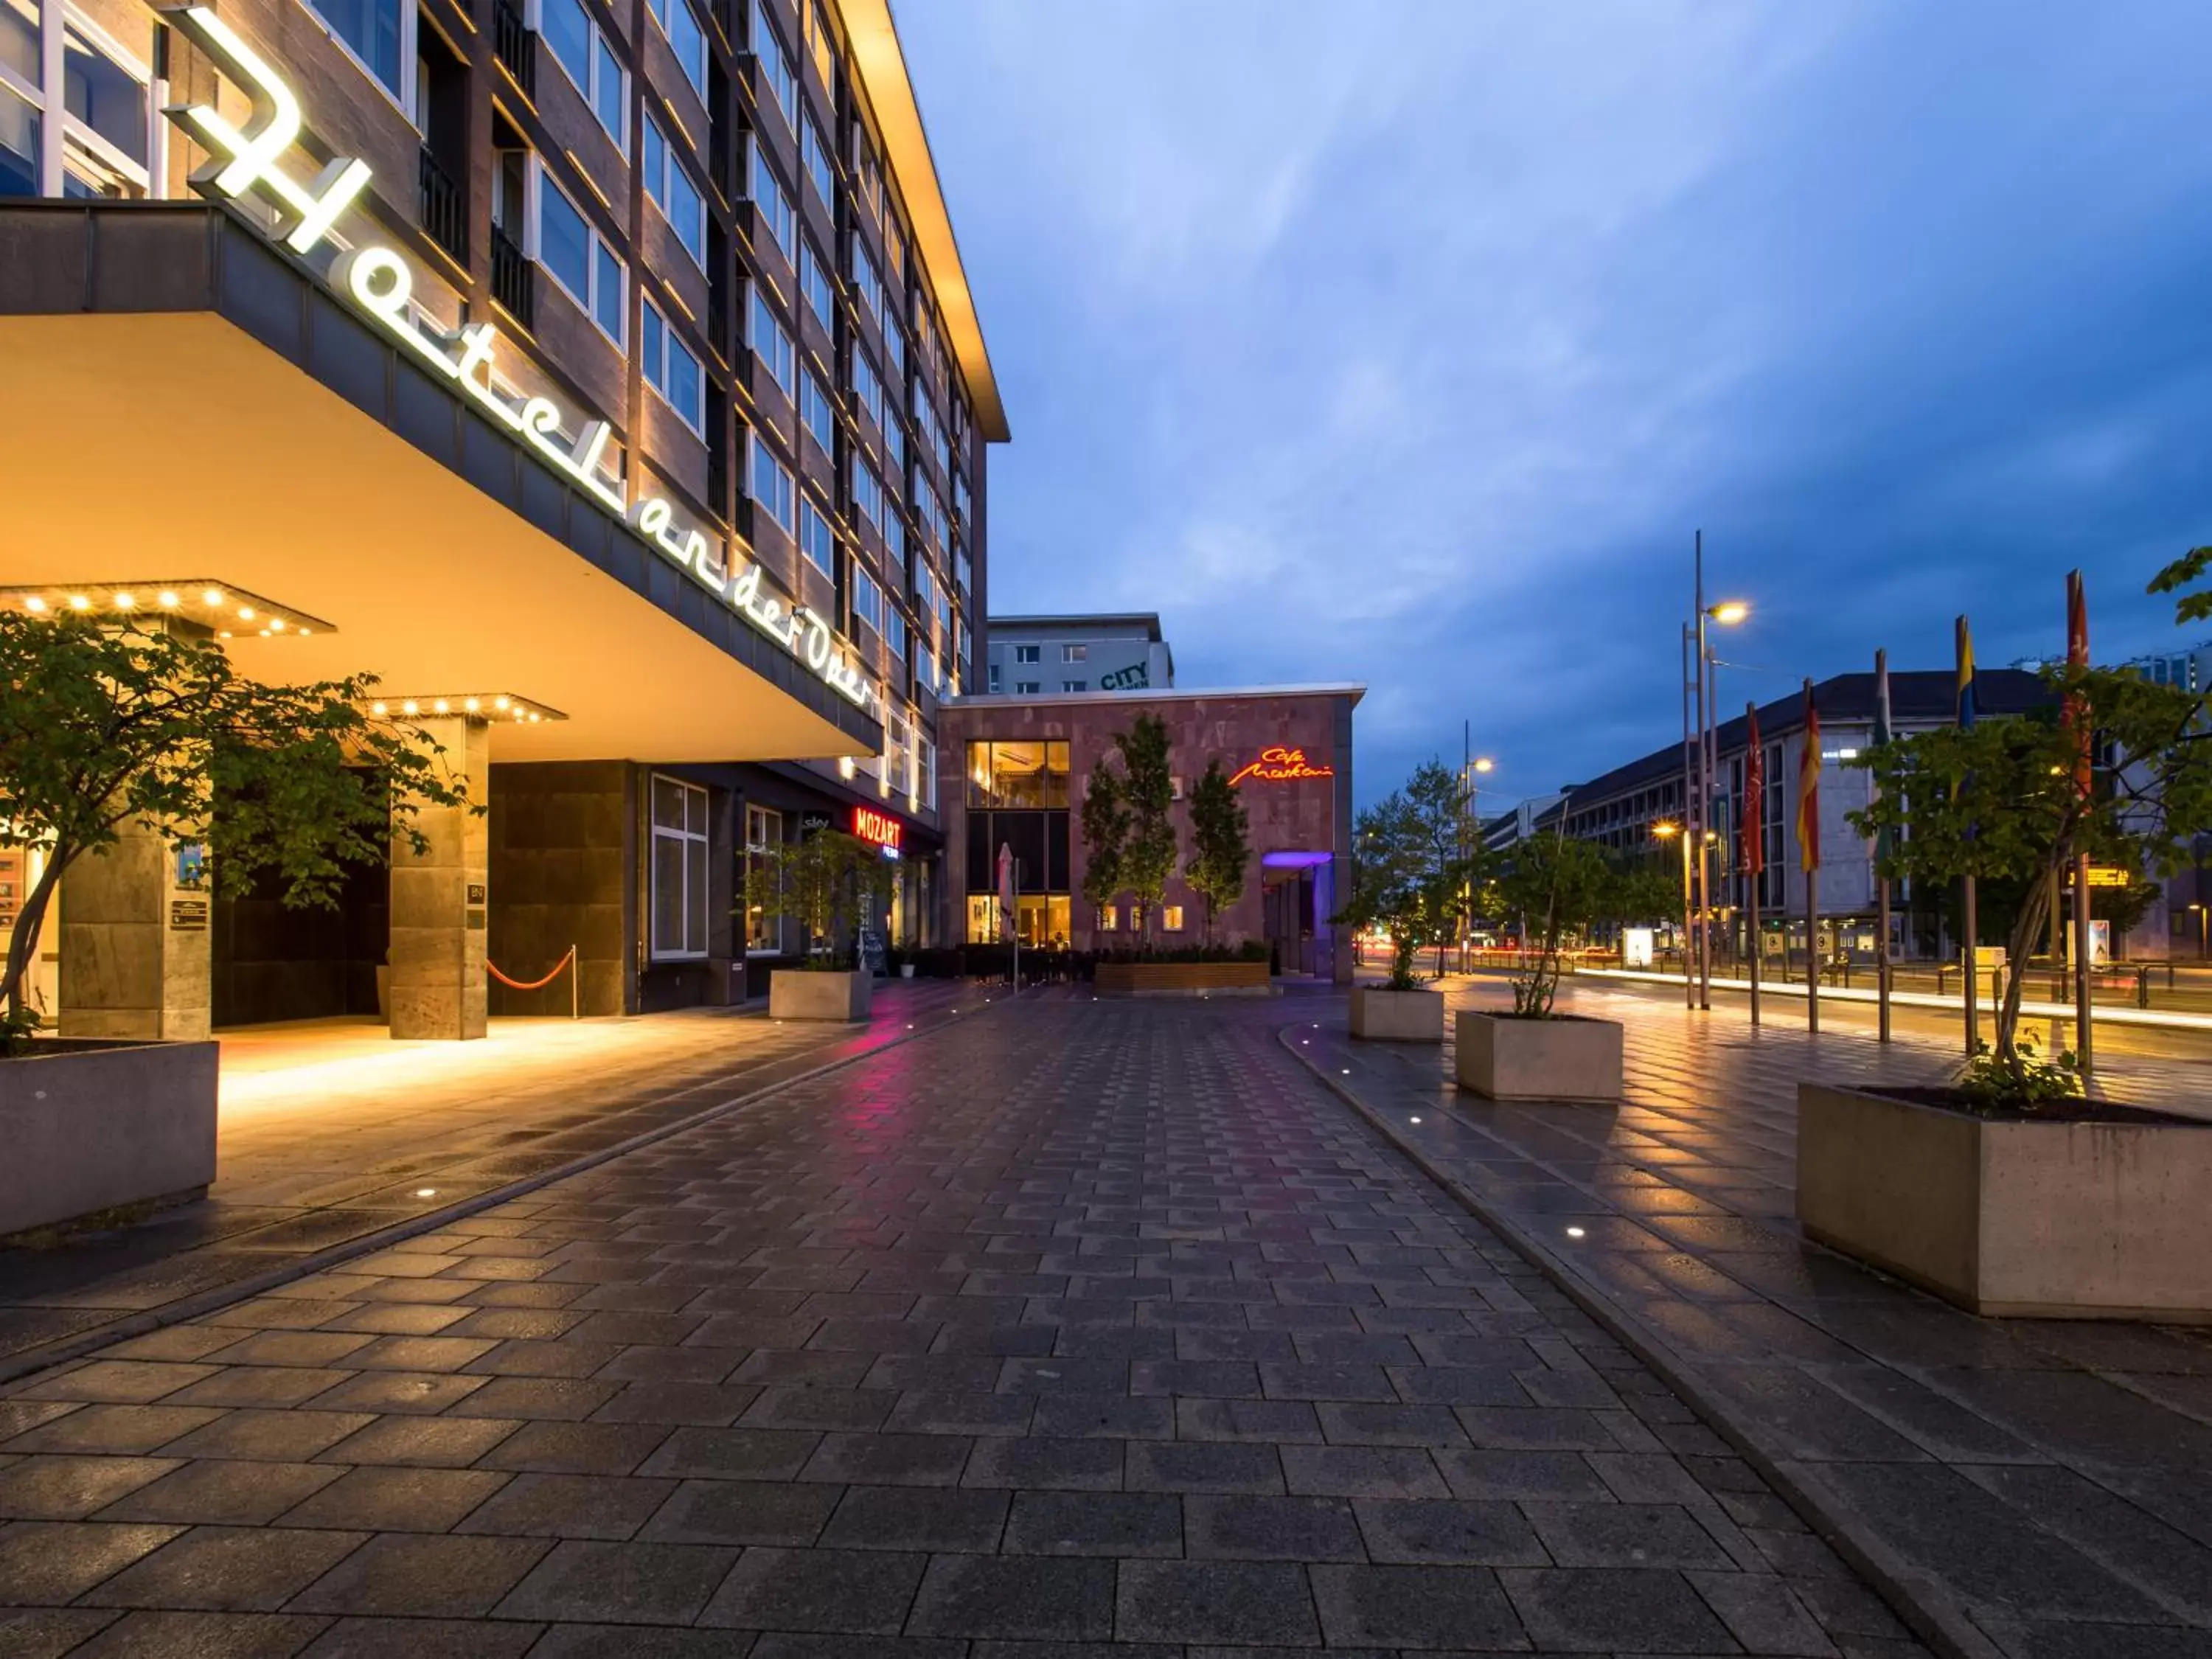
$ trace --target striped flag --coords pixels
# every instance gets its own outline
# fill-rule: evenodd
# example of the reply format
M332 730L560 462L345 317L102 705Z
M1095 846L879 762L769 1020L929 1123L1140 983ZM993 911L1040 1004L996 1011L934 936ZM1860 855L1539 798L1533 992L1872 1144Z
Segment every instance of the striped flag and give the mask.
M1874 718L1871 744L1875 750L1885 747L1893 740L1889 681L1886 650L1877 650L1875 656L1875 678ZM1891 831L1885 826L1877 838L1877 857L1884 860L1889 858L1892 849Z
M2093 759L2093 717L2083 696L2078 692L2068 696L2064 711L2065 727L2075 749L2074 782L2078 795L2086 800L2092 793L2094 781ZM2077 568L2067 576L2068 643L2068 668L2070 675L2090 667L2085 586L2081 574Z
M1974 683L1975 671L1971 630L1967 617L1961 614L1955 622L1955 642L1957 667L1956 723L1960 729L1971 730L1976 726L1978 712Z
M1747 874L1757 878L1764 870L1763 810L1765 783L1765 752L1759 729L1755 706L1747 705L1747 744L1741 827L1742 868Z
M1808 872L1818 870L1820 861L1819 804L1819 782L1822 760L1822 745L1819 717L1812 682L1808 677L1804 682L1804 732L1797 786L1797 830L1803 868Z

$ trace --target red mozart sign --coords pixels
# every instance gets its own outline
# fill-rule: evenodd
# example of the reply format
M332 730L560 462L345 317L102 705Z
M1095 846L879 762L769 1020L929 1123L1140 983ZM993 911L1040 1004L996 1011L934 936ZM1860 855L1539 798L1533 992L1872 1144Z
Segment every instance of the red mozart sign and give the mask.
M1250 779L1271 783L1334 777L1334 767L1327 764L1317 765L1309 761L1304 749L1276 746L1263 750L1258 758L1234 773L1229 781L1233 787Z
M900 850L902 836L902 823L895 817L863 806L854 806L853 813L852 833L858 838L893 852Z

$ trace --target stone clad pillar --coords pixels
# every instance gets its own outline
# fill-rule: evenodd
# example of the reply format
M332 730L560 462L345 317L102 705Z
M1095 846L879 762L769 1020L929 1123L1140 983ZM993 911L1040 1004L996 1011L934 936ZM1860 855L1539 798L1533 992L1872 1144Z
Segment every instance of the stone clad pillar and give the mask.
M60 1031L66 1037L204 1042L210 1036L211 1021L210 899L204 863L196 851L181 856L152 823L135 817L120 825L120 840L104 852L81 855L64 872L59 889Z
M388 1007L391 1036L396 1039L474 1039L486 1036L488 999L486 960L489 842L488 818L473 809L484 804L489 778L488 726L479 719L455 716L426 718L418 723L445 750L441 763L469 795L465 806L421 806L414 823L430 844L419 857L402 836L394 836L390 873L390 938L388 953Z

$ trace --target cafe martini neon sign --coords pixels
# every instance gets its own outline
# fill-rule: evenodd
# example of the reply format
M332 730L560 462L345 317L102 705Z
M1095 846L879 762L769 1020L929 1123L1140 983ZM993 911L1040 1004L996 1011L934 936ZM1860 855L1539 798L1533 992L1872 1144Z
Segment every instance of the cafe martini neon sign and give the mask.
M1334 777L1333 765L1310 763L1304 749L1276 746L1263 750L1258 758L1236 771L1228 781L1232 787L1248 781L1283 782Z
M871 709L876 692L825 618L766 589L763 568L749 560L727 558L720 542L684 520L666 497L646 496L633 504L602 470L612 434L607 420L577 418L573 439L562 408L545 396L510 397L494 384L501 337L490 322L473 322L449 333L411 313L414 270L399 251L373 244L348 247L332 261L326 280L343 297L439 376L453 384L556 471L576 483L633 534L675 562L857 708ZM272 68L224 20L202 5L165 12L167 21L214 57L252 97L252 116L244 131L206 104L171 106L163 112L209 151L211 159L191 176L194 189L215 200L240 201L259 191L275 203L280 224L270 238L304 258L330 241L337 217L357 199L373 175L359 159L336 158L304 185L281 165L304 128L299 100Z

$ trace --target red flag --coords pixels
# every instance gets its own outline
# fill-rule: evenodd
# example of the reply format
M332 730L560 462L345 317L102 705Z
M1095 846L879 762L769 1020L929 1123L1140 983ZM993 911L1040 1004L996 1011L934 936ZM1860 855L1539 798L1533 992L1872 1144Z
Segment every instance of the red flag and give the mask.
M2064 727L2072 740L2075 752L2074 781L2078 795L2086 799L2093 790L2093 716L2084 696L2076 691L2067 697L2063 713ZM2069 676L2087 671L2090 665L2085 585L2078 568L2067 576L2068 667Z
M1764 748L1759 735L1755 705L1747 705L1748 732L1741 830L1741 853L1744 873L1757 878L1764 870L1763 808L1765 781Z
M1819 782L1822 755L1820 721L1811 680L1808 678L1804 684L1804 734L1799 769L1797 793L1797 833L1802 857L1802 867L1808 872L1819 869L1820 860L1819 808Z

